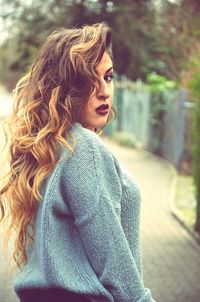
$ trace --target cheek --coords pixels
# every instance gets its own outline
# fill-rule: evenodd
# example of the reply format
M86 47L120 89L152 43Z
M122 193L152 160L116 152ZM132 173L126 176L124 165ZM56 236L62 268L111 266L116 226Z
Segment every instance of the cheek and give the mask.
M114 92L114 86L112 83L110 90L110 96L111 102L113 102Z
M93 104L93 99L91 96L86 106L86 113L87 115L90 114L91 110L92 112Z
M88 106L88 108L92 108L92 107L96 106L96 94L94 93L92 93L89 99L87 104Z

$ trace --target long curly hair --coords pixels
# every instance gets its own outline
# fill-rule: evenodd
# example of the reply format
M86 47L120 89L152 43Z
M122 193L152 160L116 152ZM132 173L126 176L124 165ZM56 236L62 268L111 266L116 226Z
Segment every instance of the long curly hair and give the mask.
M75 121L82 122L86 104L98 78L95 70L105 51L112 57L111 42L111 30L104 22L92 25L86 25L81 28L66 29L62 28L55 31L46 40L28 74L19 81L14 92L14 103L13 112L7 121L6 135L9 148L9 172L0 191L0 218L6 224L5 241L6 247L12 236L14 244L12 257L16 268L20 267L27 262L26 248L34 239L34 215L37 203L42 199L40 191L41 185L45 178L50 174L58 160L58 148L63 145L73 153L76 143L69 135L69 131Z

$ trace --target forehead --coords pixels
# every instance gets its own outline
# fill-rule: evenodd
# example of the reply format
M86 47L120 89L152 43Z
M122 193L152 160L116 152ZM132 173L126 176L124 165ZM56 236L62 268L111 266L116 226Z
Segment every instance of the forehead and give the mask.
M101 60L96 69L97 73L104 73L113 66L112 60L111 59L109 55L105 52L104 53Z

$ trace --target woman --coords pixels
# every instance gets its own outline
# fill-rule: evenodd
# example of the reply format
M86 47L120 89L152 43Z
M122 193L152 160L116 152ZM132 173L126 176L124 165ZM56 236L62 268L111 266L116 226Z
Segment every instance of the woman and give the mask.
M122 169L117 161L95 132L101 130L110 119L113 113L112 105L113 93L113 70L110 29L106 24L101 23L77 29L62 29L55 32L49 37L39 53L30 73L19 82L16 89L15 110L10 122L14 129L11 135L10 152L10 174L6 184L1 191L1 214L4 219L8 213L10 224L6 237L15 234L15 243L13 257L18 267L14 281L15 291L22 302L53 301L134 302L150 302L154 301L149 290L144 287L142 277L139 241L139 220L140 194L135 182Z

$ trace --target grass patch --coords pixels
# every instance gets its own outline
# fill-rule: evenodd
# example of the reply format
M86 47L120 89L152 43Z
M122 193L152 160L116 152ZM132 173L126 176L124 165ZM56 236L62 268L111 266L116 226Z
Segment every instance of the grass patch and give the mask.
M177 188L176 192L175 201L176 206L180 212L185 224L190 228L193 228L195 223L196 213L196 204L195 193L195 189L192 176L185 176L179 175L178 178Z
M128 133L122 132L118 132L116 133L112 136L112 139L116 140L115 141L121 145L131 148L135 148L137 145L137 143L134 135Z

